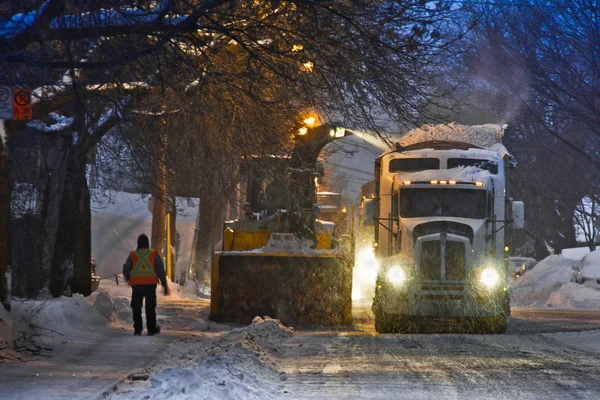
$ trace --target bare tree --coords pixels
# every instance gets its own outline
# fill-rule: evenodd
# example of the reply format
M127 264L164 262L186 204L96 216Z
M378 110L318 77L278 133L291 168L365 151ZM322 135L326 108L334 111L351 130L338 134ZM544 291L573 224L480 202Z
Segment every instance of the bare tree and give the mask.
M341 2L278 1L244 2L221 0L174 1L138 1L114 0L103 2L88 1L48 0L41 7L10 15L0 23L0 50L1 80L36 89L35 119L55 110L74 120L70 129L57 137L56 149L67 147L70 152L55 152L53 167L63 166L64 176L59 174L59 197L48 206L47 226L57 227L56 244L45 243L58 281L53 294L65 293L75 249L85 250L85 245L72 244L68 226L87 220L84 210L88 199L85 166L88 154L108 130L105 120L122 119L138 100L131 90L151 92L158 96L178 98L181 111L196 115L176 117L195 126L187 132L192 137L199 132L207 135L190 140L197 144L212 188L224 192L237 161L232 155L242 156L264 145L281 144L280 136L289 137L296 121L281 123L284 117L297 116L308 109L317 109L327 118L343 119L354 126L378 128L378 117L384 113L396 120L415 120L436 91L428 83L442 60L440 54L449 51L461 34L448 34L448 25L460 10L445 3L375 1ZM10 122L8 138L18 134L24 124ZM6 285L0 282L0 294L7 293ZM83 265L77 274L83 277L87 268ZM167 109L175 119L177 107ZM9 264L3 261L0 277ZM224 148L209 145L226 142ZM256 116L261 123L249 124ZM196 96L188 107L189 96Z
M599 83L600 37L597 26L599 4L594 0L561 0L550 3L535 0L505 2L500 8L490 4L473 4L471 16L476 22L470 38L473 44L464 54L449 75L450 84L461 88L455 93L465 105L457 118L465 122L497 122L510 124L505 143L520 163L511 182L514 195L526 201L527 233L535 239L537 256L544 257L550 248L557 252L576 245L575 225L577 216L576 210L583 198L595 195L598 185L597 171L600 166L600 98Z

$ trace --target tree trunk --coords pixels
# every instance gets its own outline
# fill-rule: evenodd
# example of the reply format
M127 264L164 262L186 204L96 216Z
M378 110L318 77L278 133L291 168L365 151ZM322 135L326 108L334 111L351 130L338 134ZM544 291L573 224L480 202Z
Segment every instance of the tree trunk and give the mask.
M60 206L58 226L50 274L49 285L50 293L55 297L62 295L71 295L74 289L81 294L89 295L91 288L91 264L90 260L91 246L91 233L89 219L85 217L89 212L89 193L87 193L87 186L85 172L85 150L71 147L70 151L63 188L64 192ZM84 210L87 205L87 211Z
M166 160L166 140L164 135L161 135L161 141L157 149L155 169L155 184L153 196L152 226L151 241L151 247L157 251L160 256L164 258L165 236L165 225L166 209L167 191Z
M60 136L56 139L56 143L48 153L46 158L48 171L47 180L44 190L45 194L43 200L40 217L41 221L41 226L39 243L41 244L41 273L45 282L40 286L50 289L50 293L55 289L53 294L60 295L62 284L56 281L57 276L51 276L54 274L53 267L55 255L57 239L60 225L63 200L66 190L66 183L68 171L68 165L72 156L72 150L68 138L64 136Z
M191 269L193 272L193 277L198 279L201 283L206 283L210 282L211 262L212 253L211 248L211 233L213 221L213 205L211 200L208 196L200 199L199 207L196 226L194 234L194 238L191 259Z
M4 307L8 310L10 309L10 299L11 291L10 287L11 271L11 231L12 219L10 205L10 196L11 192L10 181L10 162L4 136L0 140L0 235L0 301ZM4 132L4 121L0 119L0 130Z
M81 294L88 297L91 293L91 215L90 206L90 192L84 175L82 188L80 194L79 206L76 210L75 221L76 219L74 243L75 246L73 279L71 285L72 292Z

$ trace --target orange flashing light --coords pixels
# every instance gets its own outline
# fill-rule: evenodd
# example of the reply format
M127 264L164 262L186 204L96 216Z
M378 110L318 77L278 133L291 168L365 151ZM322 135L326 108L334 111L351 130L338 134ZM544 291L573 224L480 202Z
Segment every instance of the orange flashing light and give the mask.
M431 180L430 183L433 184L438 184L438 181L436 180Z
M481 187L484 186L483 182L475 182L475 186Z
M439 182L441 183L439 184L447 184L447 181L443 180Z
M451 185L455 185L456 183L456 181L452 180L450 180L449 183Z
M411 185L411 181L403 181L403 185Z

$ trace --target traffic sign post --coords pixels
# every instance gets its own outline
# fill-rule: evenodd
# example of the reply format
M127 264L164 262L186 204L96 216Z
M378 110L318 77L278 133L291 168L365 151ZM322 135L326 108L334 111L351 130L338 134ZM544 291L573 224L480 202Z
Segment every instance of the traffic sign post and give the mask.
M32 120L31 90L25 89L14 89L13 96L13 110L12 119L17 120Z
M0 86L0 119L13 119L13 107L12 88L5 86Z

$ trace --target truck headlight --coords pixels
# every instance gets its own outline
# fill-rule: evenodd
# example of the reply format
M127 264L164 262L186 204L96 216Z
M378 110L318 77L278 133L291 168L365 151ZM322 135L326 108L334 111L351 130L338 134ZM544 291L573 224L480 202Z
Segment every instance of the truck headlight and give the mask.
M403 268L399 266L395 265L397 266L392 266L387 272L386 274L387 278L391 283L395 285L399 285L403 283L406 279L407 277L405 272Z
M497 270L491 267L487 267L481 271L479 277L479 281L489 288L492 288L498 285L500 281L500 276Z

